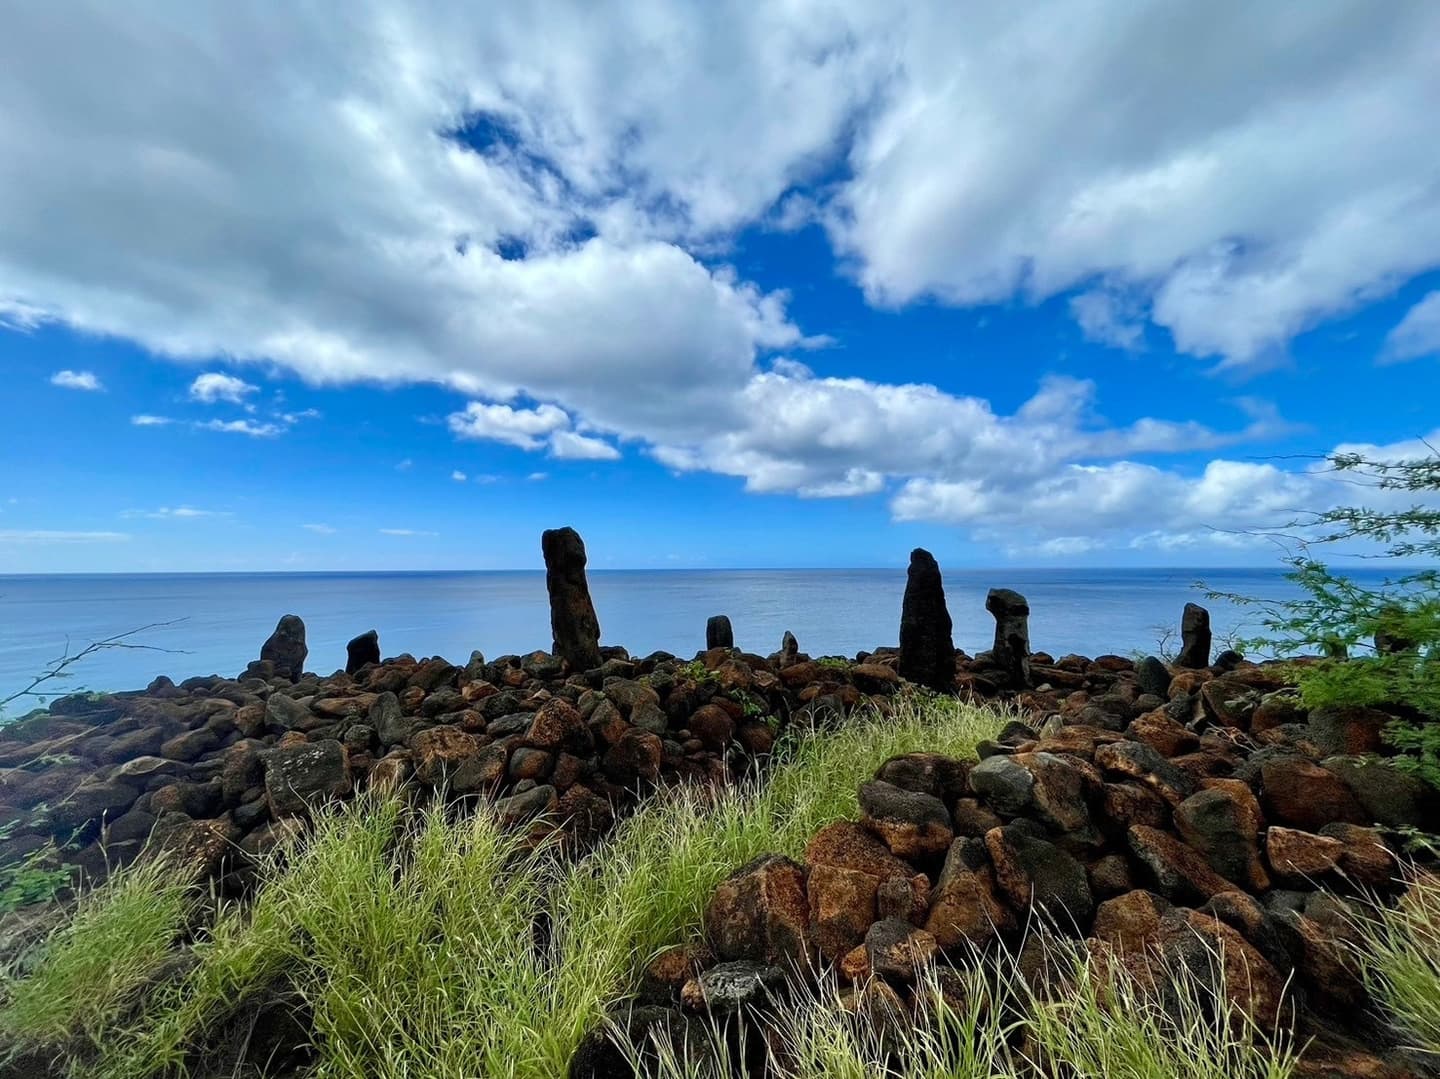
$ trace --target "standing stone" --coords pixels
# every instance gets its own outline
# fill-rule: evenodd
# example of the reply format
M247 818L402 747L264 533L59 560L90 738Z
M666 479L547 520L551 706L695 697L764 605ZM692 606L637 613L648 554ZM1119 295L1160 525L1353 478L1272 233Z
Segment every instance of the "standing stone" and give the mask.
M930 552L918 547L911 552L906 588L903 599L899 636L900 651L898 669L903 678L942 692L952 692L955 687L955 650L952 634L952 621L947 609L940 568Z
M381 661L378 640L378 631L373 629L354 638L347 643L347 660L345 670L347 674L352 674L367 664L377 664Z
M1030 612L1028 601L1019 593L1009 589L991 589L987 595L986 608L996 619L996 627L991 656L1005 673L1013 688L1024 688L1030 685L1028 618Z
M1181 625L1182 647L1174 665L1181 668L1200 669L1207 668L1210 664L1212 637L1210 625L1210 615L1207 609L1197 604L1187 603L1184 608Z
M780 652L781 666L788 666L797 662L799 651L798 641L790 630L783 633Z
M709 618L706 625L706 649L723 648L734 648L733 630L730 620L727 615L717 615Z
M565 527L542 532L542 551L547 570L546 581L550 604L554 652L569 663L573 671L584 671L599 667L602 661L599 650L600 628L585 576L586 554L583 540L573 528Z
M285 615L279 621L276 629L262 645L259 658L263 662L271 662L276 676L285 678L292 682L298 680L303 673L304 665L308 653L305 626L301 618L295 615Z

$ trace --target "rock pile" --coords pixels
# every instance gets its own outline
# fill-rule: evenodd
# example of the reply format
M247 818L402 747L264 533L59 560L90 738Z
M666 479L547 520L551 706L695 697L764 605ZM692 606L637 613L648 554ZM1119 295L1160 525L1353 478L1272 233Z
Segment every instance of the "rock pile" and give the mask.
M647 979L653 1014L681 1025L760 999L791 974L829 967L859 987L878 977L902 998L914 981L917 962L945 954L962 963L979 948L1022 948L1022 968L1041 967L1036 923L1083 941L1092 953L1162 985L1176 968L1213 978L1219 956L1233 1002L1264 1026L1285 1015L1309 1033L1342 1031L1378 1042L1384 1037L1368 1026L1367 993L1353 961L1352 896L1391 894L1398 888L1395 827L1440 828L1433 792L1382 760L1362 763L1350 755L1376 749L1386 714L1364 709L1328 709L1305 713L1271 666L1192 669L1106 657L1092 662L1036 656L1031 672L1038 689L1022 696L1035 717L981 747L978 762L919 752L889 760L858 791L860 819L829 824L810 840L802 864L774 854L742 867L716 890L705 914L706 943L660 956ZM1409 1065L1351 1052L1340 1074L1407 1076ZM1316 1061L1334 1048L1334 1038L1315 1048Z

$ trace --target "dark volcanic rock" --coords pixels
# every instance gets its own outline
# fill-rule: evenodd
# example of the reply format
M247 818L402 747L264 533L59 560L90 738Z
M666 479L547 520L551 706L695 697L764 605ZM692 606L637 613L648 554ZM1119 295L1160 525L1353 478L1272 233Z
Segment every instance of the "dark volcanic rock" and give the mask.
M1152 694L1163 699L1167 695L1171 677L1163 662L1155 656L1145 656L1136 667L1136 676L1137 684L1142 693Z
M378 664L381 658L378 640L378 631L373 629L354 638L347 643L347 660L345 670L347 674L353 674L367 664Z
M709 618L706 625L706 649L721 648L734 648L733 628L727 615L716 615Z
M955 649L952 636L952 621L947 609L940 569L933 556L923 548L912 550L901 614L899 672L906 679L943 692L953 691L955 684Z
M1182 647L1174 665L1182 668L1201 669L1209 666L1212 637L1208 609L1193 603L1187 603L1183 611L1181 627Z
M986 608L995 618L996 624L992 653L993 659L1006 675L1013 687L1022 688L1030 686L1028 618L1030 612L1028 601L1019 593L1009 589L991 589L987 595Z
M308 652L305 636L305 625L298 615L285 615L280 619L276 629L262 646L259 661L272 663L275 675L293 682L300 678Z
M304 813L310 805L349 795L351 786L347 752L339 741L328 740L274 749L266 761L264 783L272 815L277 818Z
M566 527L542 532L542 551L547 570L546 581L550 604L554 651L568 662L572 670L583 671L599 667L602 661L599 649L600 628L585 576L586 554L583 541L574 529Z

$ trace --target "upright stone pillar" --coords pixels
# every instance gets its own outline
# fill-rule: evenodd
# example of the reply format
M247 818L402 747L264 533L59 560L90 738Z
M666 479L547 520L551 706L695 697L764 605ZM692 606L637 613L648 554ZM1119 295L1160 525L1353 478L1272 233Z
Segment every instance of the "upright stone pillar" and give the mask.
M261 647L259 660L273 663L275 675L295 682L303 674L304 664L308 654L305 625L300 617L292 614L283 616L279 621L275 630Z
M997 621L991 655L1014 688L1028 688L1031 684L1029 663L1030 647L1028 628L1029 604L1024 596L1010 589L991 589L987 595L986 608Z
M377 664L381 661L378 640L378 631L373 629L354 638L347 643L347 660L345 670L347 674L352 674L368 664Z
M953 692L955 687L955 650L952 634L952 621L947 608L940 569L930 552L917 547L911 553L906 587L903 600L899 636L900 651L898 669L903 678L942 692Z
M797 640L791 631L787 630L783 633L780 654L780 660L781 666L789 666L798 661L799 647Z
M1187 603L1184 608L1181 625L1182 646L1174 666L1191 669L1201 669L1209 667L1212 642L1209 611L1196 603Z
M727 615L716 615L709 618L706 625L706 649L723 648L734 648L733 628Z
M585 671L600 666L599 638L600 629L585 575L586 555L583 540L573 528L566 527L542 532L542 552L546 566L546 582L550 605L554 652L568 662L572 671Z

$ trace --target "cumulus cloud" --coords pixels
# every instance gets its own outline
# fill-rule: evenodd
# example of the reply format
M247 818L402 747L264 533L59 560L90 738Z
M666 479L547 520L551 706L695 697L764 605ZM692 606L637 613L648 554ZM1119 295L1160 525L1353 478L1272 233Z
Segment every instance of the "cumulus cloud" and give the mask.
M1387 336L1385 358L1394 361L1409 360L1424 356L1440 356L1440 289L1429 293L1409 310L1400 323L1392 329Z
M51 384L58 387L90 392L97 392L102 391L104 387L99 379L94 373L87 371L74 371L66 369L56 372L50 379Z
M257 393L259 388L237 377L215 372L207 372L194 379L189 388L189 395L191 399L204 403L228 402L235 404L243 404L247 396Z
M244 419L225 421L216 419L193 424L197 429L214 432L238 434L256 438L274 438L283 433L285 429L282 425L266 422L262 423Z
M471 401L462 412L451 414L447 420L450 430L460 438L478 440L494 440L528 450L540 449L550 434L568 428L571 419L564 410L547 403L533 408L516 408L502 404L488 404Z

